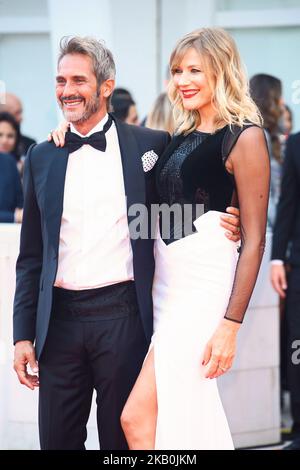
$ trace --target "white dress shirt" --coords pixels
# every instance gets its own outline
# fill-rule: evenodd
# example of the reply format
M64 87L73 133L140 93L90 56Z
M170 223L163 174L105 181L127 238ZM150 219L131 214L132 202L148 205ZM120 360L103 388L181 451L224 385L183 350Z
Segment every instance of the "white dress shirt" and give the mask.
M59 244L58 269L54 286L74 290L80 290L101 287L133 279L133 264L127 216L125 192L120 149L116 127L114 122L106 133L107 147L104 153L86 144L76 151L70 153L66 172L63 207ZM108 119L107 114L86 136L101 130ZM75 128L71 124L71 131L81 135Z

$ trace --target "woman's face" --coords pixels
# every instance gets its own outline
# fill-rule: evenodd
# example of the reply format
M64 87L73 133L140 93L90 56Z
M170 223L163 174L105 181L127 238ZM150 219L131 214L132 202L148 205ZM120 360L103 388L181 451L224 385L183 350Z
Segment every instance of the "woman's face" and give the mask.
M0 122L0 152L5 153L9 153L13 152L14 148L15 148L17 135L15 130L10 123L3 121L4 122Z
M172 70L173 76L173 82L181 97L183 106L187 110L198 110L200 111L212 107L212 94L207 77L203 71L203 66L200 55L194 48L189 48L185 54L180 64Z

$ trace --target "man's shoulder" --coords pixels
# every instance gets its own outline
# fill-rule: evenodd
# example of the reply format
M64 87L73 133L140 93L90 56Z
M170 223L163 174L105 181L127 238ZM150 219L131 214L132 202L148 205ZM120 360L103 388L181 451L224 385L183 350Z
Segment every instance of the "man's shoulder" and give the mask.
M30 158L33 164L36 160L41 160L49 159L49 157L54 156L65 151L65 148L56 147L53 141L49 142L50 141L44 141L38 144L32 144L29 149L27 153L27 157L31 157Z
M33 144L36 144L36 140L28 136L21 134L20 136L20 140L28 147Z
M10 154L6 153L0 153L0 178L1 180L6 179L4 180L9 179L14 175L18 173L16 161L14 157Z

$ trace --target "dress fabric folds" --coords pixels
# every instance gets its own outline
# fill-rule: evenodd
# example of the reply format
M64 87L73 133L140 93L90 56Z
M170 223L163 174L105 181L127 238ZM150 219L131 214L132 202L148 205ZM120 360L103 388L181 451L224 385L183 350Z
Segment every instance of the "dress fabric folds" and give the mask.
M226 311L231 293L238 257L238 243L228 240L224 234L225 230L220 225L220 211L208 211L193 222L197 231L168 245L162 239L158 233L155 249L156 268L153 287L154 317L154 333L149 351L154 347L154 358L158 406L158 413L155 449L186 449L230 450L234 448L230 432L218 391L216 379L205 379L205 368L202 364L204 349Z

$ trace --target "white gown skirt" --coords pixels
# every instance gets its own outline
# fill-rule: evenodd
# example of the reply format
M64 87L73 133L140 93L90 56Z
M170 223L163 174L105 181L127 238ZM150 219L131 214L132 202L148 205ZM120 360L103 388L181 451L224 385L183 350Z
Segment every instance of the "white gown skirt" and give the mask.
M153 288L154 314L154 333L149 351L154 347L154 359L158 406L158 413L155 448L160 450L193 449L233 449L233 442L218 391L216 379L205 379L206 368L202 364L204 349L226 311L231 293L238 256L238 245L225 237L225 230L220 225L220 212L209 211L194 222L197 232L167 246L159 236L155 242L155 251L156 267Z

